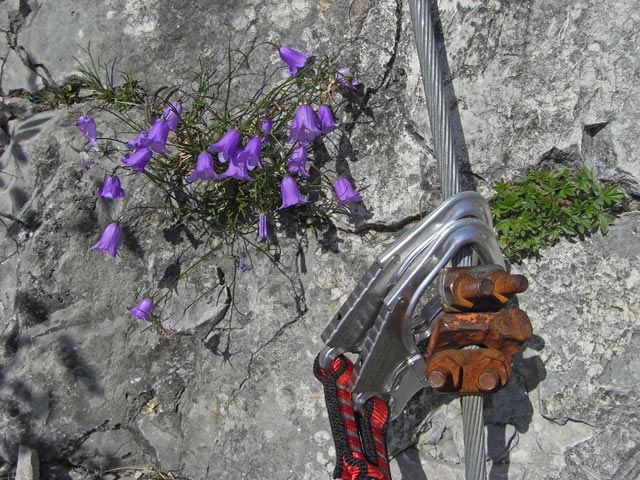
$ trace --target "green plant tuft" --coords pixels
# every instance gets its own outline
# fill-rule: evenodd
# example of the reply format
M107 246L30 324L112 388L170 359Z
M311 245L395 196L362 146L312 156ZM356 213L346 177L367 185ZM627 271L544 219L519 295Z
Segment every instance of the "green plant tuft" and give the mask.
M540 249L554 244L560 238L584 237L598 230L605 234L618 212L622 211L622 201L625 195L616 184L605 185L599 184L590 170L585 166L575 173L564 167L553 169L531 169L524 178L511 182L501 180L495 184L496 195L489 200L500 245L507 257L516 262L520 262L523 258L537 255Z
M103 64L99 60L95 60L88 45L83 51L87 54L88 61L85 63L76 58L75 59L82 77L84 86L95 94L101 100L111 105L118 111L124 111L134 106L144 104L146 93L140 83L127 73L118 72L119 78L116 74L116 66L118 62L117 57Z
M35 105L37 109L42 111L51 110L63 106L68 106L80 101L79 93L81 84L67 83L61 86L55 85L51 85L41 90L32 93L23 89L11 92L10 96L26 99Z

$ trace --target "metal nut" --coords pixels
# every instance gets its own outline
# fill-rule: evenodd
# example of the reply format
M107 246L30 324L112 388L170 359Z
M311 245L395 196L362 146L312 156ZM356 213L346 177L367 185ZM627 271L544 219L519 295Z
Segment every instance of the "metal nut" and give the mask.
M480 391L484 393L489 393L497 389L500 385L500 378L499 374L492 369L486 369L480 373L477 379L477 385Z

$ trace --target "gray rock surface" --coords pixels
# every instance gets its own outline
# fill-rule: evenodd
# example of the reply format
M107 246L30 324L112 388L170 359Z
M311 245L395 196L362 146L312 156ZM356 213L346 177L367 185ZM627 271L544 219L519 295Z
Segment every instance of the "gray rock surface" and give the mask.
M167 229L168 217L159 209L136 213L135 207L161 204L160 194L135 175L124 178L127 200L107 203L93 194L103 176L102 165L85 171L74 147L83 143L74 121L89 104L38 113L25 101L6 98L0 106L0 212L19 219L0 218L0 463L16 464L20 444L38 450L48 478L92 478L87 474L134 465L177 471L188 479L225 478L233 471L236 478L328 479L335 457L320 386L310 373L322 330L376 255L422 212L427 212L439 203L438 181L406 1L187 2L110 0L103 2L5 0L0 3L0 27L7 39L0 42L2 91L38 88L48 82L62 83L76 74L73 56L82 58L87 44L103 61L120 55L120 67L151 87L184 82L200 56L213 62L221 58L228 34L239 48L266 41L321 53L338 51L342 62L358 65L363 110L336 148L336 171L353 175L364 186L364 205L351 225L316 236L279 238L278 263L250 245L237 244L229 256L215 255L180 282L158 309L171 335L162 335L124 310L147 292L169 284L189 262L174 262L190 243L189 232ZM488 194L493 181L503 176L514 178L538 163L587 163L603 179L619 180L628 193L638 196L639 47L636 41L639 8L625 1L542 2L463 0L439 2L439 19L457 103L454 118L465 134L466 183ZM618 219L607 236L594 235L583 242L562 242L514 269L529 276L531 287L519 300L531 317L536 335L516 361L513 383L485 401L490 478L531 479L636 478L639 466L638 374L640 363L639 249L640 216L634 211ZM459 400L424 391L392 426L389 438L394 478L464 479ZM122 217L127 226L118 259L88 249L111 218ZM94 112L102 136L114 136L121 127L108 114ZM254 61L260 66L277 61L274 48L260 44ZM234 263L237 256L246 254L250 269L242 273Z

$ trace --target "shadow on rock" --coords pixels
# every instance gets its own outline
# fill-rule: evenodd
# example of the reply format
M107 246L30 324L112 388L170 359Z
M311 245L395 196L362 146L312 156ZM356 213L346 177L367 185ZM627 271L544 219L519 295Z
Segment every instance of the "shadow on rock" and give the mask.
M144 258L144 250L132 230L127 224L121 226L124 246L132 252L136 257L140 258Z
M330 252L333 253L337 253L341 250L339 249L340 243L344 243L344 240L340 239L338 235L337 227L332 223L325 232L323 232L319 240L319 243L321 247L321 252L324 253Z
M62 335L57 338L56 354L59 360L76 381L92 393L102 394L103 389L98 380L98 374L96 370L87 363L81 354L77 345L73 339L67 335Z
M400 453L395 457L403 479L420 480L427 480L427 477L422 468L418 450L414 447L411 447Z
M509 383L501 390L485 398L484 407L485 423L487 427L487 457L492 460L492 466L488 476L489 480L508 478L509 455L511 450L518 444L518 434L527 432L532 419L533 407L528 393L535 389L546 377L546 370L540 356L535 356L526 358L520 353L513 360L513 374ZM544 346L544 341L541 337L534 335L527 341L526 345L539 352Z

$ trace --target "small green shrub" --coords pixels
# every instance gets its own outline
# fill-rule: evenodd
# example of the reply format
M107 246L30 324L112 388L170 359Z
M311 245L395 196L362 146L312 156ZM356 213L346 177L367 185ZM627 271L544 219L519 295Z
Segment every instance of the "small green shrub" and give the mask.
M602 185L597 182L592 172L585 166L575 173L564 167L553 169L531 169L524 178L511 182L501 180L495 184L496 195L490 199L490 203L499 243L507 257L517 262L528 256L536 255L540 249L552 245L561 237L582 237L599 230L605 235L616 213L621 210L621 202L624 196L618 185Z

